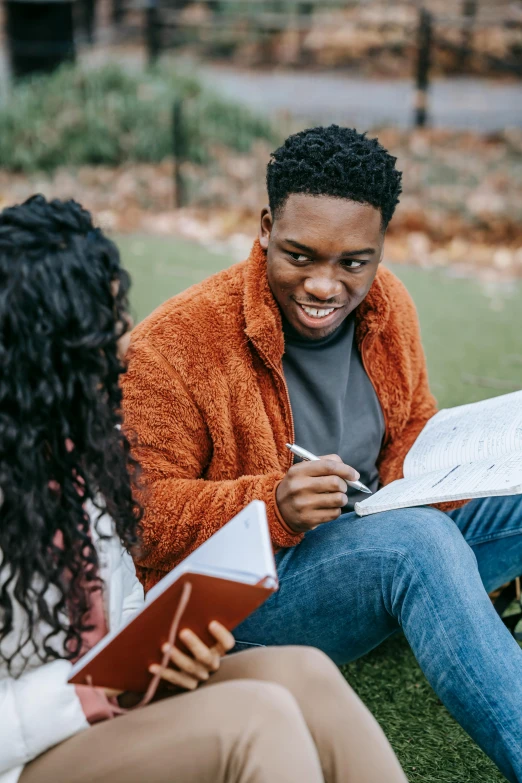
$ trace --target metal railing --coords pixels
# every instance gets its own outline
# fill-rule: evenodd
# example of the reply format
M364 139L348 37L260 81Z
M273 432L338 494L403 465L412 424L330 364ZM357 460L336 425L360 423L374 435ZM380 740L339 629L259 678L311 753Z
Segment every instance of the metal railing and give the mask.
M371 0L254 0L212 0L196 3L191 0L133 0L127 5L121 0L116 0L119 20L123 20L124 8L143 9L147 42L154 42L154 46L148 48L151 60L164 50L186 42L201 43L203 49L219 42L242 43L261 40L290 31L305 36L317 23L316 17L319 12L326 25L328 21L327 12L356 9L366 12L377 5ZM419 38L425 43L428 39L423 31L428 25L431 31L430 46L456 54L456 69L464 70L474 50L474 36L481 29L496 29L516 28L522 30L522 2L499 0L493 6L484 0L454 0L452 13L432 11L430 2L422 3L414 0L400 4L419 13L419 24L403 25L403 44L409 46L416 27ZM522 41L512 57L504 58L489 54L483 54L487 66L494 70L522 75ZM373 28L384 33L388 29L400 26L388 13L380 24L374 14L373 20L361 19L361 29ZM391 0L379 8L394 8ZM200 9L197 14L190 14L191 7ZM382 48L387 48L384 40Z
M430 9L432 4L411 0L403 5L415 11L410 25L403 25L403 44L412 59L411 68L416 87L414 121L417 126L425 126L429 117L429 97L430 76L442 52L450 54L453 59L453 72L464 74L472 58L482 59L482 70L491 73L509 74L522 77L522 2L515 3L510 0L497 0L494 6L484 0L456 0L447 7L458 10L436 12ZM291 31L298 37L297 48L303 48L306 35L316 25L315 14L319 11L324 12L342 9L358 9L365 11L376 7L370 0L244 0L219 0L198 4L198 8L206 7L205 15L193 16L187 12L194 3L189 0L132 0L139 3L145 1L145 28L149 61L155 61L163 51L189 41L202 44L210 50L218 44L268 41L279 34ZM520 29L520 45L508 57L475 50L474 39L480 30ZM388 15L380 24L373 16L371 23L383 33L382 45L373 44L369 56L377 57L390 47L384 34L387 29L398 26ZM367 28L370 23L367 18L361 20L361 29ZM306 58L298 53L295 62L304 62ZM384 7L393 8L391 0Z

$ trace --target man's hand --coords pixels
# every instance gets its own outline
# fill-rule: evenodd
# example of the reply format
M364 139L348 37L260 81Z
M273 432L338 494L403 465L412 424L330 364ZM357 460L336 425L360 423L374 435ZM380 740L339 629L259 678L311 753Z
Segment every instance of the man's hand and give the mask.
M359 479L360 475L355 469L343 463L339 455L325 455L317 461L303 462L293 465L279 485L276 492L276 500L281 515L289 527L295 532L306 532L324 523L339 518L342 509L348 502L346 481L354 481Z

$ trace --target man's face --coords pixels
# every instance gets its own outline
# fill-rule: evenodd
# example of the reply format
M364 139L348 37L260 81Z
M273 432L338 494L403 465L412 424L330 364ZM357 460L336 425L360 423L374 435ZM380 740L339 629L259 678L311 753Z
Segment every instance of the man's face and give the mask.
M267 252L267 264L268 280L273 294L284 316L299 334L308 339L320 339L333 332L366 296L371 286L382 258L384 238L381 215L378 209L349 200L303 194L291 194L278 217L274 221L268 209L263 210L261 217L260 243Z

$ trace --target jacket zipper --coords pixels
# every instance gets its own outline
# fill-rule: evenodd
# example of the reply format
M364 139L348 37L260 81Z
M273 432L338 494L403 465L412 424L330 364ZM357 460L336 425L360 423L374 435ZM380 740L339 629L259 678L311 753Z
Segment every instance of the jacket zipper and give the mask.
M295 428L291 405L290 397L287 384L283 374L265 354L257 349L267 365L275 374L282 384L285 392L286 400L286 409L290 421L291 435L289 442L293 444L295 437ZM292 467L293 461L293 455L289 450L287 458L288 468Z
M289 414L291 429L291 438L289 442L294 445L295 439L295 429L290 397L288 387L283 373L278 373L279 376L283 384L285 390L287 405L287 410ZM288 456L289 468L292 467L294 457L292 453L288 450Z
M363 339L361 346L361 356L363 367L373 387L378 400L380 405L380 400L377 389L369 371L366 360L366 352L365 348L368 340L369 335L367 333ZM381 404L381 409L382 409L385 428L383 446L388 442L388 433L389 435L387 418Z

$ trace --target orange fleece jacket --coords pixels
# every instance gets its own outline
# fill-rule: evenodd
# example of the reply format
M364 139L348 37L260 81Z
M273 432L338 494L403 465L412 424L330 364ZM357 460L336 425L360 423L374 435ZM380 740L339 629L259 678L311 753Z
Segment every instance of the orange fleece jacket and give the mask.
M123 380L125 429L135 441L134 453L142 467L140 499L144 506L144 554L136 565L147 590L254 498L265 501L274 548L295 546L302 538L281 524L275 501L275 489L294 459L284 444L294 441L292 414L282 367L284 343L280 313L267 282L265 253L256 240L249 259L215 275L163 304L133 331L128 370ZM375 388L383 410L386 432L378 463L382 485L402 477L404 458L428 419L436 413L436 403L430 392L415 306L401 282L386 267L381 267L367 297L356 310L356 338L367 372Z

